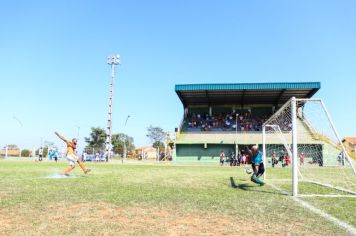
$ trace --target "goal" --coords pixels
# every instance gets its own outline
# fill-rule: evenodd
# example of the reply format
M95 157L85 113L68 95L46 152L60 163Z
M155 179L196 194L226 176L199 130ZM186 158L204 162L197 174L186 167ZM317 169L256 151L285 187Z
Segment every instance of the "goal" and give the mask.
M337 131L325 106L321 99L298 99L293 97L268 119L263 125L263 142L262 146L266 170L265 179L278 188L295 196L306 197L320 196L341 197L356 197L356 173L353 162L356 160L351 159L342 143Z

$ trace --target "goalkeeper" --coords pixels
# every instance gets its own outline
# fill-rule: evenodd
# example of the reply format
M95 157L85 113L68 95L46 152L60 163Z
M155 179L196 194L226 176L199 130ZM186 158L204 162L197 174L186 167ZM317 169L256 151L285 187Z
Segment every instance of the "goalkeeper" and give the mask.
M68 176L71 171L75 168L75 163L78 163L80 167L83 171L86 174L90 172L92 170L85 167L83 161L82 163L76 155L75 156L75 151L77 144L77 139L74 138L70 141L65 138L62 136L57 132L55 132L56 136L57 136L66 143L67 147L66 157L67 161L68 159L69 165L64 171L64 175Z
M261 177L263 175L265 170L264 167L263 159L262 154L258 149L259 148L255 145L253 146L252 146L250 151L251 161L252 165L253 173L251 177L251 181L261 185L264 185L264 182L258 178Z

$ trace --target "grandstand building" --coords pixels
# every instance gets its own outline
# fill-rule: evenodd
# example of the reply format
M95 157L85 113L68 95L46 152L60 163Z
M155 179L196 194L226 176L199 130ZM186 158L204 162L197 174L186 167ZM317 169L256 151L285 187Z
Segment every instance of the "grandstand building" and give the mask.
M218 162L220 152L224 151L227 156L232 152L238 153L244 150L247 146L256 144L262 146L262 124L276 111L292 97L303 98L311 98L320 88L320 82L307 82L303 83L248 83L226 84L194 84L176 85L175 90L183 106L183 113L181 122L176 131L176 146L174 155L175 161ZM308 145L319 145L317 142L313 143L305 140Z

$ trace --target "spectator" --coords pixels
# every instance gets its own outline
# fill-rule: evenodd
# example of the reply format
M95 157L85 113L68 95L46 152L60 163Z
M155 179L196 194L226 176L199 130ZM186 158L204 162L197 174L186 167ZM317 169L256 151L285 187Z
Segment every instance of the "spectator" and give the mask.
M284 157L284 167L287 166L289 166L291 163L291 159L289 155L287 154L285 154Z
M341 166L342 166L343 157L342 152L340 152L337 158L338 162L338 165Z
M58 160L59 154L57 150L56 149L53 151L53 156L56 163Z
M225 155L224 151L221 151L220 156L220 165L223 166L225 161Z
M244 166L246 163L246 157L245 153L242 153L240 163Z
M273 169L275 166L276 165L278 165L278 160L276 158L276 154L274 151L271 158L272 164Z
M82 160L84 163L87 159L87 153L85 152L83 152L82 156Z
M229 156L230 156L229 160L230 162L230 166L235 166L236 164L235 154L234 151L231 151Z
M42 161L43 159L43 149L41 146L38 152L39 157L39 161Z
M165 156L164 152L162 151L161 150L159 157L160 162L161 161L164 160Z
M51 162L53 158L53 154L54 154L52 149L50 148L49 147L48 153L48 157Z
M304 165L304 162L305 156L303 151L300 155L300 166Z

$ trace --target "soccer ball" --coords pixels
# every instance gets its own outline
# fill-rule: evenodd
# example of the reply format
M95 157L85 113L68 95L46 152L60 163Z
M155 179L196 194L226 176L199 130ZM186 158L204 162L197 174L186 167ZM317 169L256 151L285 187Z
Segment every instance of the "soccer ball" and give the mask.
M252 169L248 168L247 170L246 168L246 173L248 174L252 174Z

